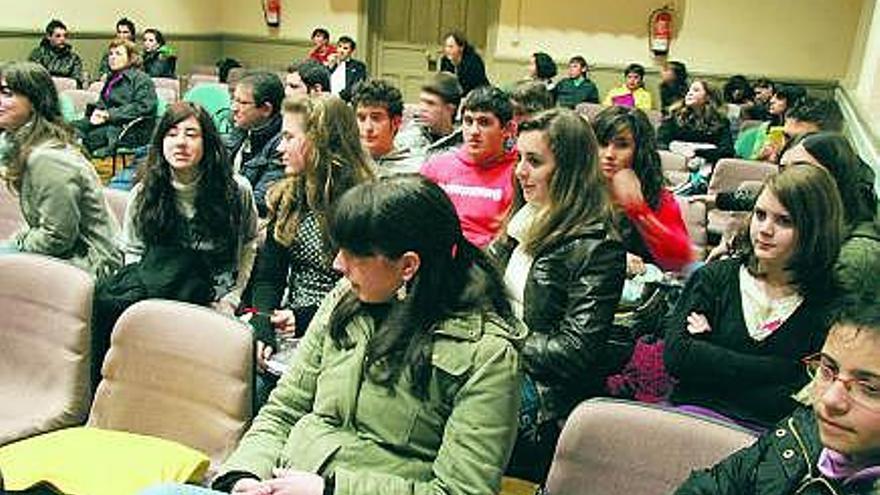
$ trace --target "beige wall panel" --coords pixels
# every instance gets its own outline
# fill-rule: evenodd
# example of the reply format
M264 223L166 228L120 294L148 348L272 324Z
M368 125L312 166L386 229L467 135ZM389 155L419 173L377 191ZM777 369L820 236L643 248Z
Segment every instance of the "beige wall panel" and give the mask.
M864 0L677 0L673 1L661 0L501 0L500 23L495 50L497 57L525 59L533 51L542 50L561 60L581 52L590 62L601 65L622 66L629 62L640 62L649 67L655 64L647 48L647 21L651 10L670 2L676 9L675 38L672 44L671 58L683 60L696 72L763 74L775 77L794 77L808 79L838 79L845 76Z
M221 12L220 24L224 33L252 36L265 36L289 39L308 40L314 27L323 27L329 30L334 40L345 33L357 39L360 0L282 0L281 24L279 28L271 28L266 26L259 2L255 0L215 0L213 8Z
M50 18L61 18L73 32L113 32L116 20L120 17L125 16L133 20L139 29L147 27L156 27L164 32L185 33L194 33L217 32L221 15L217 0L152 0L148 1L88 0L84 2L68 0L43 0L29 1L3 0L0 18L0 29L15 29L42 30Z

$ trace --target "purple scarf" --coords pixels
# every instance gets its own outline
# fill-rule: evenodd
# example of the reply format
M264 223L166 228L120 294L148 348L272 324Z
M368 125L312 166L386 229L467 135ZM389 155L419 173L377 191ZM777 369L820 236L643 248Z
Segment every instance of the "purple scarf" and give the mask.
M865 465L857 463L845 455L824 447L818 459L817 466L822 475L830 479L841 481L846 484L856 482L871 481L880 478L880 465Z
M104 87L102 93L102 99L105 101L109 101L110 94L113 88L123 77L123 70L113 74L108 83Z

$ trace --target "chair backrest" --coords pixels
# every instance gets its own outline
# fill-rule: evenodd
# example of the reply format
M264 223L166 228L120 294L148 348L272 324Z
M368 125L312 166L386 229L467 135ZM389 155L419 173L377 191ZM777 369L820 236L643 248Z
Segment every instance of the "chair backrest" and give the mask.
M124 190L114 189L105 187L103 190L104 195L110 211L119 223L120 226L124 221L124 216L130 196L129 192Z
M191 74L188 80L188 88L191 89L203 84L220 84L219 76L215 75L203 74Z
M594 103L583 102L578 104L575 108L575 112L585 118L592 123L597 115L605 108L602 104Z
M0 329L0 425L0 445L36 434L83 423L88 412L91 392L90 376L91 356L91 322L93 279L88 273L58 259L32 254L10 254L0 256L0 312L4 316Z
M175 102L179 99L179 95L177 91L172 88L164 87L158 87L154 88L158 99L161 100L167 104Z
M175 100L179 98L180 92L180 81L175 78L153 77L154 86L158 89L161 88L169 89L173 91L175 95Z
M697 251L696 256L701 259L704 257L707 243L707 213L706 204L701 201L690 201L685 197L675 196L690 237Z
M97 102L100 94L89 90L69 89L60 93L60 98L69 100L72 107L72 116L65 115L65 119L72 117L73 120L83 117L87 108L88 104Z
M674 171L681 172L679 171L688 172L687 163L687 158L683 155L666 150L658 150L661 162L661 167L663 172Z
M224 117L231 106L231 99L229 94L227 85L218 83L211 84L203 84L189 89L184 96L183 100L190 102L197 103L206 109L208 113L214 117L215 124L220 128L225 125L224 121Z
M779 167L773 163L732 158L725 158L718 161L715 166L708 187L709 193L716 193L722 191L729 191L736 190L744 181L757 181L762 182L769 176L777 172Z
M206 308L185 303L161 300L148 300L137 303L126 310L117 322L112 333L110 349L103 364L101 381L87 422L91 426L151 435L176 441L206 453L215 464L222 462L236 446L252 416L253 370L253 347L251 331L243 323Z
M58 93L60 93L65 90L72 89L77 89L77 82L75 79L66 77L52 76L52 79Z
M99 80L91 83L88 87L88 91L94 93L98 95L100 95L101 90L103 89L104 82L103 80Z
M652 495L672 492L689 474L692 470L709 467L735 451L751 444L755 439L755 435L739 427L648 404L609 399L594 399L582 403L571 413L562 431L546 483L547 493L551 495L584 495L618 493L632 495Z
M23 221L18 199L4 184L0 184L0 239L7 239L13 235L20 227Z

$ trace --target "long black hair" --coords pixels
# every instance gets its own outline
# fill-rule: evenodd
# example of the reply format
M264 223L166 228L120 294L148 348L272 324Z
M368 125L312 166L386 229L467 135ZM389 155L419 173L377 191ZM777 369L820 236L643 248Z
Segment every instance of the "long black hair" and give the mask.
M381 255L394 261L407 252L414 252L420 257L420 264L416 274L408 283L408 295L404 300L392 302L388 315L367 345L367 374L375 382L389 387L396 383L405 367L411 373L413 393L424 398L431 373L431 360L433 345L433 330L437 324L457 314L494 313L512 322L511 312L500 275L493 264L485 254L463 237L459 220L449 199L439 186L422 177L412 175L388 177L356 186L345 193L336 205L331 216L330 233L335 246L358 256ZM330 336L342 348L352 345L345 326L363 308L363 304L350 292L335 309L330 320Z
M242 217L242 206L239 198L238 189L227 154L213 120L206 110L197 104L186 102L177 102L170 105L160 120L152 139L149 156L139 173L143 191L135 205L134 227L147 246L166 245L187 245L192 242L208 241L212 243L231 260L236 256L239 225ZM190 117L195 117L201 128L203 143L203 157L198 165L199 179L195 202L194 231L187 232L185 220L177 208L175 190L172 184L172 169L163 153L163 141L171 128Z
M596 117L593 127L600 146L607 146L619 133L629 130L633 136L635 148L632 167L641 184L642 193L651 209L656 210L660 203L660 195L664 182L659 154L657 150L656 138L653 126L643 111L634 107L612 106L601 111Z

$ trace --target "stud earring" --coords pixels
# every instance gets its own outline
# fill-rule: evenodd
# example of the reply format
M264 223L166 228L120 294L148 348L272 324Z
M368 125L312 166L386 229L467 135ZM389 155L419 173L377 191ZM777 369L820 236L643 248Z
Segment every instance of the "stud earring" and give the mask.
M398 301L403 301L406 299L407 295L407 288L405 280L397 289L395 293L395 296Z

